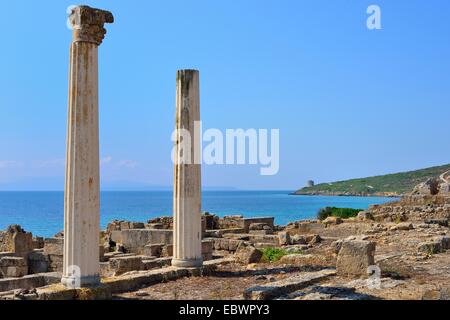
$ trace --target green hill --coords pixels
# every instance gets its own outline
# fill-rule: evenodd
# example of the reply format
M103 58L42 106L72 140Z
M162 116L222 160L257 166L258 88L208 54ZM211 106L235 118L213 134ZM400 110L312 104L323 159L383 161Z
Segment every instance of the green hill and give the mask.
M441 166L428 168L414 171L364 178L341 181L330 183L324 183L309 187L305 187L295 192L296 195L356 195L361 196L365 195L372 196L392 196L401 195L412 191L415 186L420 183L425 181L429 178L437 178L445 172L450 170L450 164Z

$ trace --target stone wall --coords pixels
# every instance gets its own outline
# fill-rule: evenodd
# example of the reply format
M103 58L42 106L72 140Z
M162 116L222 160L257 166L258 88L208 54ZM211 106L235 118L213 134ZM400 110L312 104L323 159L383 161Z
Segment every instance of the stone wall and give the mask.
M49 271L54 272L62 272L63 268L63 262L64 242L64 238L44 238L44 244L43 253L48 261L48 265Z
M217 229L227 229L238 228L242 228L244 227L243 216L241 215L235 215L231 216L225 216L217 221Z
M429 219L450 219L450 204L434 204L431 201L425 204L426 200L413 197L402 200L403 205L399 205L395 204L391 205L379 205L370 207L368 211L372 216L375 221L388 221L392 222L407 221L421 221ZM442 203L442 199L440 199L438 203Z
M0 252L10 252L11 250L11 245L9 240L7 237L7 233L4 231L0 231Z
M150 229L173 229L173 217L171 216L163 216L165 217L160 217L148 220L147 225L146 227Z
M244 218L243 221L243 227L245 232L248 233L250 228L250 225L255 224L267 224L273 231L274 229L274 217L260 217L262 218L256 217L258 218Z
M292 222L287 225L285 229L287 231L292 235L297 234L315 234L320 232L324 230L325 227L324 224L319 221L315 220L308 220L304 221Z
M206 230L214 230L219 229L219 222L220 218L217 216L213 214L206 213L202 216L202 220L204 220Z
M141 229L131 229L129 230L122 230L121 232L122 244L127 252L132 252L138 254L143 254L145 246L149 244L173 244L173 230Z
M24 257L33 250L33 238L31 233L24 230L18 225L10 225L7 230L0 233L0 252L11 252Z
M134 222L122 220L115 220L111 222L107 225L106 233L110 233L114 231L118 231L130 229L141 229L145 228L145 224L142 222Z
M218 229L231 229L240 228L244 229L244 233L248 233L251 224L262 223L266 224L274 230L274 217L263 217L249 218L245 218L241 215L234 215L232 216L226 216L218 219L217 224Z

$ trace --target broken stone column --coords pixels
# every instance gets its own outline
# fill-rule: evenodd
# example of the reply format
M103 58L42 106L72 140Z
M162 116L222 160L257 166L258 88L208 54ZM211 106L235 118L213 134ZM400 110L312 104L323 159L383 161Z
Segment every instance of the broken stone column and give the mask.
M173 203L174 223L174 244L172 265L180 267L198 267L202 265L201 240L201 180L200 149L200 142L198 138L198 127L194 124L200 121L199 84L199 72L195 70L178 70L177 75L176 108L176 132L174 156L175 165L174 170L174 199ZM190 136L186 136L186 131Z
M96 285L100 282L99 249L99 149L98 114L98 47L102 42L105 34L104 23L113 23L113 15L109 12L84 6L78 6L73 9L69 18L73 31L73 39L70 50L68 117L67 142L66 177L64 209L65 213L64 234L64 254L62 283L69 287Z

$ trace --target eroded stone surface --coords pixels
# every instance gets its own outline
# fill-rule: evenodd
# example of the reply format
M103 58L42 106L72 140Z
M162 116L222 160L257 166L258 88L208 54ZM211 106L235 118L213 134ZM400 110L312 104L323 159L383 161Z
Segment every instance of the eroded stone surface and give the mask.
M105 23L114 23L114 18L111 12L103 10L92 8L88 6L78 6L73 8L69 18L70 24L73 29L73 42L89 42L100 45L103 40L106 33L104 26Z
M337 259L337 266L336 264L337 271L340 275L363 276L368 276L368 267L375 265L375 259L374 261L376 243L368 241L360 240L345 240L341 244Z

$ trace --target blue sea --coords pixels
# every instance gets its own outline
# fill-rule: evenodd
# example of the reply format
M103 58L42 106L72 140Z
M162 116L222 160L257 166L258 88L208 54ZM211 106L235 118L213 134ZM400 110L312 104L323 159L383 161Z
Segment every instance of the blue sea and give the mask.
M298 196L288 195L289 191L205 191L202 198L203 210L223 216L241 214L248 217L274 216L277 224L284 225L292 221L315 218L317 211L321 208L328 206L344 207L360 209L366 209L369 205L389 202L396 199L377 197L346 197L324 196ZM26 231L30 231L35 235L48 237L52 236L63 229L63 192L0 192L0 230L5 230L10 224L20 224ZM107 223L115 219L144 222L153 217L172 215L172 191L150 191L146 192L101 192L101 228L106 227Z

